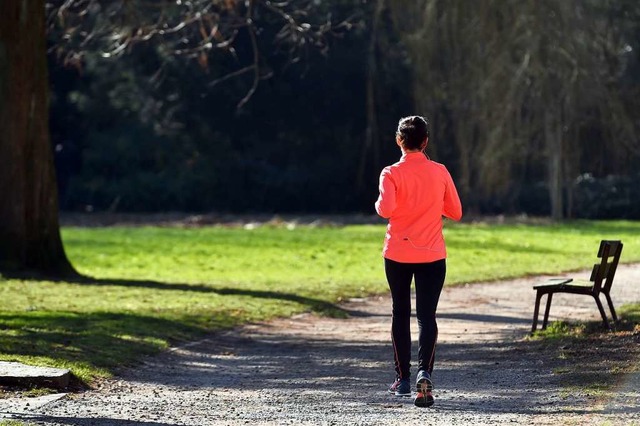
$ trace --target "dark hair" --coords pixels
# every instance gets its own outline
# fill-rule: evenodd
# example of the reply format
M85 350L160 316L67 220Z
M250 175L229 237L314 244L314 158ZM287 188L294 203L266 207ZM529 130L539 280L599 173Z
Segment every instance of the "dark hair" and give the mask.
M429 135L428 122L426 118L419 116L411 116L400 119L396 134L402 140L402 144L405 149L412 150L420 149L423 142Z

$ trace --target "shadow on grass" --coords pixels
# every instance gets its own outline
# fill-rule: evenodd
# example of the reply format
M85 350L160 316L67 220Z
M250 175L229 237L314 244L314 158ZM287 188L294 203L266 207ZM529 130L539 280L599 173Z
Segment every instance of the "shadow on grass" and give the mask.
M3 274L4 278L26 280L63 282L86 285L134 287L158 290L164 290L207 293L222 295L247 296L256 298L277 299L294 302L306 307L310 311L331 317L342 318L346 317L347 312L336 304L324 300L303 296L298 294L274 291L268 291L225 287L219 288L203 284L172 283L152 280L99 278L82 275L75 275L67 277L47 277L26 273Z
M155 354L168 346L195 340L212 331L228 329L238 325L243 321L242 317L226 312L223 305L220 310L191 317L185 313L174 318L162 313L139 314L128 312L78 312L41 310L26 312L0 311L0 349L1 359L40 363L63 368L72 368L76 376L90 379L100 370L113 373L120 367L133 365L148 355ZM295 302L307 310L334 317L346 317L346 311L332 303L291 293L230 288L217 288L201 284L169 283L147 280L111 279L99 279L83 276L53 279L54 281L92 286L115 286L144 288L163 291L167 290L260 298ZM10 278L52 281L52 278L22 274ZM81 380L79 387L85 387L86 383ZM113 306L114 311L120 310L119 306Z
M205 334L206 330L200 327L161 318L124 313L97 312L91 313L82 313L39 311L22 313L16 312L0 313L0 352L4 359L13 359L25 362L34 361L64 368L74 367L74 374L82 376L83 369L90 370L85 375L91 376L97 369L113 372L119 368L133 365L145 356L155 354L166 346L167 342L178 342L197 338ZM79 379L80 383L73 383L71 387L86 387L87 383Z
M72 282L88 285L96 285L117 286L146 288L158 290L168 290L192 292L209 293L224 295L245 296L257 298L278 299L297 303L304 306L310 311L333 317L346 317L345 311L337 305L323 300L303 296L293 293L245 289L226 287L218 288L202 284L169 283L150 280L108 279L102 279L87 277L83 277Z

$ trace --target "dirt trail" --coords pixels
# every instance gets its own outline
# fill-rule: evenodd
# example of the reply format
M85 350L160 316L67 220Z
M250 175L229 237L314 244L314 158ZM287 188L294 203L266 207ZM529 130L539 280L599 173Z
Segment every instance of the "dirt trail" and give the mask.
M614 399L603 401L582 393L572 393L564 387L562 375L554 374L553 360L545 353L532 353L524 338L530 330L534 298L532 285L538 278L446 288L443 293L439 309L439 343L434 374L436 405L428 409L415 408L411 398L395 398L385 390L392 377L390 337L390 300L385 297L351 302L344 307L351 313L348 319L322 318L309 314L244 327L169 351L148 361L141 367L124 373L119 379L106 382L98 389L44 404L25 407L23 402L1 411L11 411L17 417L42 425L180 425L319 424L380 425L399 424L477 425L528 424L591 424L640 425L640 387L637 374L629 376L619 387ZM597 308L590 297L556 295L550 320L597 318ZM640 300L640 265L619 266L612 296L616 306Z

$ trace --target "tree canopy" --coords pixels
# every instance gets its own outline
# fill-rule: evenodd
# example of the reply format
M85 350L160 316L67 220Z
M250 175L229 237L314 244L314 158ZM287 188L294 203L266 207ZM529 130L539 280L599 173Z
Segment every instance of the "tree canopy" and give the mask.
M392 138L398 118L415 113L427 116L433 125L429 155L451 168L467 211L482 213L526 213L540 215L591 217L640 217L637 192L639 177L634 165L640 158L638 138L638 46L640 7L633 1L416 1L234 2L212 1L167 2L168 8L149 8L147 1L115 2L109 7L87 0L51 15L52 123L63 208L127 211L324 212L370 212L380 169L399 157Z

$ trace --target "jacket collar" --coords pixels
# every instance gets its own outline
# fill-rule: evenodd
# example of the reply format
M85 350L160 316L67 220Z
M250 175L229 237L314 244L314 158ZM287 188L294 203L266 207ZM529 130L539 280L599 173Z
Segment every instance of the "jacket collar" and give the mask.
M401 157L400 161L407 161L412 160L410 161L417 160L426 160L426 157L423 152L410 152L408 153L403 153Z

